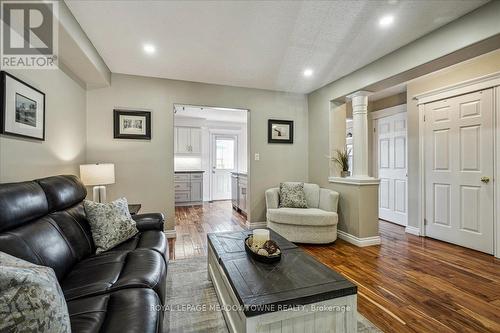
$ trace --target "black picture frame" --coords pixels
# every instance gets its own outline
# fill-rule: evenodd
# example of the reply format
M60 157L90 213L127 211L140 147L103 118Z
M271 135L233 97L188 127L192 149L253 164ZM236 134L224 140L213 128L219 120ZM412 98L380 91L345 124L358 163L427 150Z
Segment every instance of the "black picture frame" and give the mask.
M114 139L128 139L147 140L151 140L151 111L135 111L131 110L113 109L114 134ZM145 134L137 134L125 133L121 132L120 123L120 116L124 116L145 117Z
M43 141L45 141L45 130L46 110L45 93L36 88L35 87L5 71L0 71L0 87L1 91L0 96L0 134ZM11 112L7 108L7 77L8 77L18 82L33 91L41 95L43 99L42 106L43 104L42 127L42 137L28 135L16 132L13 132L6 129L7 123L6 117L8 112ZM15 91L15 94L21 96L26 99L31 100L31 98Z
M268 143L293 144L294 140L294 122L289 120L283 120L269 119L268 122ZM277 139L275 135L275 137L273 137L273 126L277 126L275 125L283 125L288 126L289 133L288 138L281 139Z

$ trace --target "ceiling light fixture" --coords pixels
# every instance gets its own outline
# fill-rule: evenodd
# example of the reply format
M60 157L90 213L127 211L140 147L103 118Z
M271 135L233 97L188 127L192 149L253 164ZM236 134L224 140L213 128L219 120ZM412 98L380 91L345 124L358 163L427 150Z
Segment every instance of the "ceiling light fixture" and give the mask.
M304 76L307 77L311 77L313 74L313 70L311 69L305 69L303 73Z
M393 24L394 20L394 16L390 15L385 15L387 16L383 16L379 21L379 25L382 27L387 27Z
M151 44L145 44L143 47L144 52L148 54L154 54L156 50L155 46Z

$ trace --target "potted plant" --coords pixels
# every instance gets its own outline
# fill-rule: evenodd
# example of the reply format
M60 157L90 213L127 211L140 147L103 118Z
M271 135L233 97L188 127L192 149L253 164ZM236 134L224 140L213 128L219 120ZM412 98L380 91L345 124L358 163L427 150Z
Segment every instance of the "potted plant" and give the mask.
M350 149L345 148L342 150L338 149L335 151L335 155L336 156L332 157L332 161L336 163L341 169L341 177L346 177L350 176L349 167L349 161Z

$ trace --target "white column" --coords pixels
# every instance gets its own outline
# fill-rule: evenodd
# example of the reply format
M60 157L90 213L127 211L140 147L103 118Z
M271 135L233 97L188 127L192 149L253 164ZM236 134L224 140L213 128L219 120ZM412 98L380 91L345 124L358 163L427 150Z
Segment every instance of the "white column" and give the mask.
M368 161L368 137L369 133L368 128L367 108L368 104L368 95L371 93L364 91L359 91L347 97L352 99L353 117L353 173L352 177L357 178L369 178Z

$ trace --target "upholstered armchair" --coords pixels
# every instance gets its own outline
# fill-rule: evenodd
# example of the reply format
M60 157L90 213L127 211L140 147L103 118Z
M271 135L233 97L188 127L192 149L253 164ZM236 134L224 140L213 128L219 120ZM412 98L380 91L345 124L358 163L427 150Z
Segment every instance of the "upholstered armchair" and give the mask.
M320 244L330 243L336 240L337 236L337 227L338 219L337 210L339 195L337 192L327 189L321 188L315 184L304 183L304 190L308 208L280 208L279 188L272 188L265 191L267 211L267 226L292 242Z

